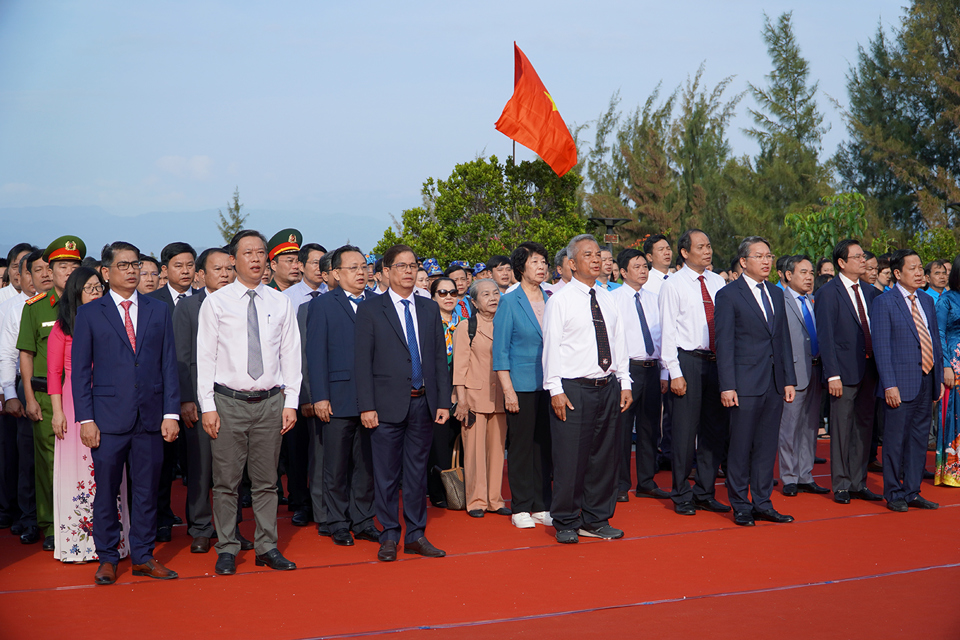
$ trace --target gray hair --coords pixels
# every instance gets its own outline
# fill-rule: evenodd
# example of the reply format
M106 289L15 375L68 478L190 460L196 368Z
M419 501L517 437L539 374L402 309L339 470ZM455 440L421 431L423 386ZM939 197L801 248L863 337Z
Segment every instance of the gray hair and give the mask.
M758 236L748 236L740 244L738 248L738 259L747 259L752 246L758 243L763 243L770 249L770 243L762 237Z
M484 279L474 280L468 289L468 294L471 299L476 300L479 294L480 285L487 283L491 284L495 288L499 289L498 285L493 279L489 278L482 278Z
M558 251L555 256L554 265L555 268L558 269L562 268L563 259L567 257L567 247L564 247Z
M595 237L591 234L580 234L571 239L566 248L567 254L572 261L575 257L578 251L578 244L587 240L594 242L598 247L600 246Z

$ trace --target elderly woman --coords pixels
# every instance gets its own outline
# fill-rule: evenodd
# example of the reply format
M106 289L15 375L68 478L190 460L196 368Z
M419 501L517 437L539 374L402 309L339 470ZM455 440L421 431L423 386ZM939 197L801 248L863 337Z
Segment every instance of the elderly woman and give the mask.
M551 527L552 520L548 511L552 496L550 481L552 466L549 415L550 407L549 394L544 390L542 362L543 343L542 326L547 295L540 286L548 274L549 257L543 245L533 242L524 242L511 254L511 264L520 286L503 296L494 324L493 368L497 373L503 389L510 440L510 460L508 476L512 497L512 524L519 528L534 528L537 522Z
M456 418L460 421L464 453L464 470L467 510L470 517L483 517L486 510L501 515L511 515L511 511L506 508L501 493L504 462L504 450L507 426L505 417L503 393L497 375L492 369L493 321L501 296L497 283L490 279L475 280L470 287L469 294L476 307L475 318L460 321L454 334L453 363L453 383L457 394Z

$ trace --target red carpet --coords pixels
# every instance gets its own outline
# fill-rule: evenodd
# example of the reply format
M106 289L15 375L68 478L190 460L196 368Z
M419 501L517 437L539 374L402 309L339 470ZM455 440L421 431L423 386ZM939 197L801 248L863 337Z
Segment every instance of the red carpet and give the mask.
M620 541L583 541L573 547L556 544L552 529L516 530L504 516L470 519L463 513L430 509L429 539L449 553L446 559L432 560L402 554L394 564L376 563L377 544L362 541L346 549L317 536L315 527L293 528L286 509L281 507L281 551L298 564L298 571L282 573L254 567L252 551L240 553L236 577L213 575L214 554L190 554L186 527L176 527L172 543L157 545L157 559L180 573L178 581L160 582L131 576L129 561L122 562L117 586L99 588L91 584L96 565L62 565L35 546L23 546L7 532L0 533L0 638L270 638L285 639L368 636L391 632L393 637L512 638L516 637L717 638L914 638L926 640L960 638L960 611L952 594L960 576L960 491L924 483L923 496L941 503L941 510L892 513L881 503L834 504L829 496L774 497L775 508L798 519L788 526L762 523L751 529L735 527L730 516L701 512L694 517L675 516L669 502L634 498L618 507L613 524L627 531ZM819 483L829 485L829 465L816 465ZM252 539L252 513L247 509L242 530ZM881 476L870 473L869 487L880 493ZM177 482L176 505L181 516L184 490ZM656 478L662 487L670 485L668 472ZM827 441L820 441L820 456L828 454ZM725 490L718 486L718 499L726 500Z

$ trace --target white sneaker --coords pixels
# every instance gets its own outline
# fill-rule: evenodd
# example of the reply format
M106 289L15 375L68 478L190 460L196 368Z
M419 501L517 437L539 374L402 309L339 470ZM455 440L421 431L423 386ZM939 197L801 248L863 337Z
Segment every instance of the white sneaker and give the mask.
M511 516L511 521L514 526L521 529L534 528L536 524L536 522L529 512L522 512L516 513Z
M536 522L543 524L545 526L553 526L553 519L548 511L544 511L531 514L532 519Z

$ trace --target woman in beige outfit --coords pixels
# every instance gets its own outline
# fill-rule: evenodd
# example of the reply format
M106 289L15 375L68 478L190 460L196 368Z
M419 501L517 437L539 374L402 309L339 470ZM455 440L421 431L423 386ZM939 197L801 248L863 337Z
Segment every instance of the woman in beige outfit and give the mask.
M500 291L493 279L476 280L470 287L469 294L477 308L476 319L476 332L471 345L470 322L463 321L458 324L453 338L453 382L457 396L456 418L460 421L464 453L464 473L468 515L474 517L484 517L484 510L508 516L512 513L506 508L501 493L504 464L504 451L507 428L503 392L497 375L492 368L493 320L499 301Z

